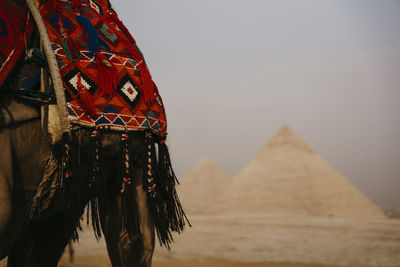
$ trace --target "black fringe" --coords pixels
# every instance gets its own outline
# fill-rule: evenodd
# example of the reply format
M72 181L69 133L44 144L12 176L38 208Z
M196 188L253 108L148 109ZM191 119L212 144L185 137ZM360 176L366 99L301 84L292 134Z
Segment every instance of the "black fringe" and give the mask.
M146 174L144 178L144 184L147 195L150 211L153 217L158 237L161 245L163 245L169 249L170 248L170 244L173 240L171 231L174 231L180 233L184 228L186 220L191 227L191 225L185 214L175 190L175 181L177 181L175 174L172 167L167 147L165 143L165 139L161 139L158 143L156 139L150 132L146 132L146 155L147 161L146 170ZM158 146L158 155L156 152L156 143Z
M119 176L121 180L121 202L122 218L121 222L124 229L132 236L135 234L140 232L140 226L133 184L134 177L133 176L133 172L131 167L132 163L130 158L129 147L129 136L127 132L121 135L121 159L120 159L122 172Z
M102 162L101 158L102 154L101 139L101 134L100 129L95 129L91 132L90 149L91 147L90 156L90 162L92 166L90 178L88 182L89 194L89 202L87 208L87 224L89 224L89 216L90 216L92 225L93 229L96 239L101 238L101 230L99 210L99 197L104 191L104 185L102 182L103 180L101 176L100 163ZM90 209L90 215L89 214L89 207Z
M79 165L76 159L70 155L77 155L76 143L71 134L64 133L61 144L62 148L58 151L62 151L60 156L61 168L60 174L64 182L64 189L66 200L66 226L68 229L72 229L72 238L75 242L79 238L78 233L78 229L81 230L82 228L80 222L80 214L79 212L81 203L80 202L81 192L80 188L79 173Z
M191 228L191 225L184 211L177 194L175 186L176 183L180 184L179 183L173 170L169 154L168 149L165 143L165 139L161 139L159 143L159 157L158 172L160 180L161 185L160 189L163 196L166 202L167 213L167 217L169 221L169 226L171 230L179 233L184 229L185 223L185 219Z
M170 244L173 240L172 232L180 232L184 229L186 222L191 226L179 200L175 187L178 181L172 167L168 149L165 143L165 139L148 132L144 133L145 148L139 145L135 151L130 147L129 137L135 134L126 132L121 134L120 163L119 173L116 178L121 186L122 226L132 237L140 233L140 225L135 194L133 166L144 169L143 184L143 189L146 193L150 212L155 226L160 245L170 248ZM102 174L102 164L103 160L101 142L101 133L99 129L93 129L91 136L91 147L90 154L91 172L87 179L82 179L84 174L80 172L79 163L79 141L73 138L72 134L64 136L61 160L61 174L63 178L65 195L67 199L67 207L68 227L72 227L74 240L79 239L77 230L81 229L80 219L81 215L79 211L86 202L87 204L87 224L91 221L96 239L101 237L100 213L105 206L103 202L105 194L105 178Z
M145 174L143 183L145 192L146 190L149 208L152 215L160 245L165 245L168 249L170 243L172 240L172 236L171 232L169 228L168 218L166 216L166 210L165 201L160 193L158 189L159 183L159 179L156 179L158 175L156 165L157 167L157 162L155 144L151 132L147 132L145 142L146 146L145 165Z

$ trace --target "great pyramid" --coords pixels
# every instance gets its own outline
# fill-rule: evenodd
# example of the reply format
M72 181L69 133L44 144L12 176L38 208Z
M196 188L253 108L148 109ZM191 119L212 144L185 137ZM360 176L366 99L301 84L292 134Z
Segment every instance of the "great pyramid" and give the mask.
M180 184L177 188L179 196L184 208L189 214L206 213L209 207L215 200L220 191L228 186L231 180L227 173L211 160L206 158L202 159L181 179Z
M313 150L311 146L294 132L290 127L284 125L268 143L262 147L256 156L233 180L229 188L219 195L212 212L241 213L274 213L297 214L353 218L376 219L386 218L382 211L359 191L340 173L331 166Z

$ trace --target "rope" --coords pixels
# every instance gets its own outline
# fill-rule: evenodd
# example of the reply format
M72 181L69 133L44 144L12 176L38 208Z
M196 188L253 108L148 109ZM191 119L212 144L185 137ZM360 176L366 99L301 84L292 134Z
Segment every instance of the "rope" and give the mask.
M35 21L39 32L40 37L42 41L44 50L49 64L50 72L56 97L58 111L60 120L61 128L62 132L66 133L70 132L71 128L68 119L68 114L65 97L63 84L55 55L53 51L49 37L47 33L46 27L41 16L40 12L37 7L34 0L26 0L27 5L30 10Z

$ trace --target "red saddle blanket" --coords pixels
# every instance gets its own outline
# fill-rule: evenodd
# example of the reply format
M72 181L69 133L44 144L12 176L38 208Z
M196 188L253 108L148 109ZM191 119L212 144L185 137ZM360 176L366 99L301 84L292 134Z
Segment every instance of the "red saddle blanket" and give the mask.
M110 128L116 130L149 130L160 136L165 136L167 131L166 117L162 101L157 88L150 75L143 57L133 38L118 17L107 0L96 0L52 1L42 2L40 10L44 21L57 59L64 85L70 123L91 127Z

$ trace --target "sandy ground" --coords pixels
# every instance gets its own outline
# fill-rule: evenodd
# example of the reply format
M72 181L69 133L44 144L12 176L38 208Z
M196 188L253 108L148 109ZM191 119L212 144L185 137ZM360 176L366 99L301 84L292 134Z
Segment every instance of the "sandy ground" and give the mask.
M157 258L219 258L240 261L304 262L358 266L389 266L400 265L400 222L395 220L377 220L373 221L318 217L279 215L217 216L191 216L194 227L182 236L178 236L171 252L159 249L156 253Z
M191 216L192 228L187 230L184 234L175 236L175 243L170 251L157 246L155 253L155 260L159 266L175 266L179 263L183 266L195 266L193 260L188 265L184 262L176 262L177 259L212 259L229 260L237 263L211 261L206 266L237 266L241 262L247 266L277 266L270 262L286 262L309 263L342 266L400 266L400 220L357 220L336 218L266 214L264 215L217 216L203 215ZM106 255L104 241L96 242L90 230L81 234L80 244L74 246L76 258L82 257ZM171 260L170 265L159 261Z
M190 216L193 228L186 230L184 234L175 236L175 243L170 251L156 246L154 267L173 266L211 266L231 267L242 266L277 266L300 266L350 266L354 267L379 266L393 266L400 267L400 220L357 220L321 217L263 214L253 215L218 216L204 215ZM90 229L81 233L79 244L74 244L74 264L69 264L68 253L65 253L59 266L66 267L79 267L110 266L106 253L104 241L96 242Z
M203 267L207 266L214 267L337 267L334 265L310 264L293 263L289 263L259 262L236 262L224 260L216 259L174 259L169 260L155 260L153 263L153 267ZM64 260L60 263L59 267L90 267L94 266L105 267L111 266L107 258L105 257L93 257L80 257L75 260L80 264L70 264Z

